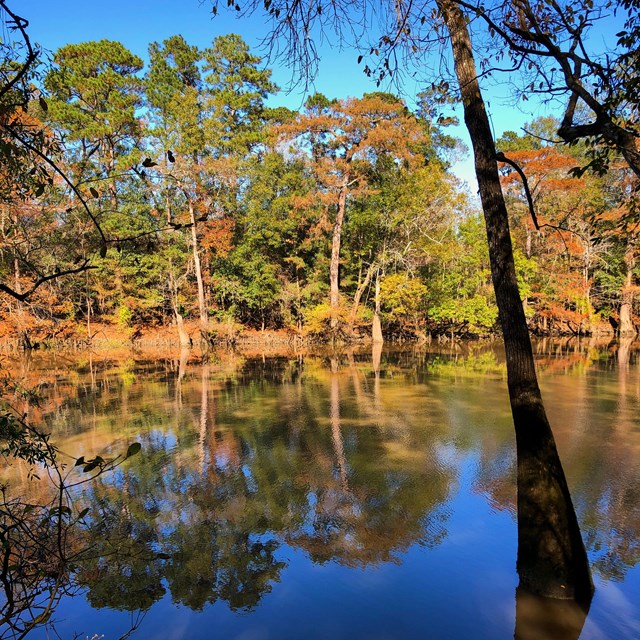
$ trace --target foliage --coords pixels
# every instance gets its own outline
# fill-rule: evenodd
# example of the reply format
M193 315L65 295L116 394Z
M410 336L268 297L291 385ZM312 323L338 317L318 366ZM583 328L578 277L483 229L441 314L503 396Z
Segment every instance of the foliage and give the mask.
M49 436L26 421L6 406L0 416L0 454L10 464L27 464L31 481L39 481L38 475L46 474L40 497L30 499L14 495L7 486L0 487L0 581L2 588L0 599L0 623L2 637L22 637L35 628L47 624L57 603L63 595L75 592L78 588L76 570L95 552L87 536L87 517L91 509L77 501L78 488L113 470L140 451L140 443L131 443L126 452L109 459L98 456L86 459L80 456L71 467L61 460L62 454L51 442ZM76 469L86 476L75 474Z
M373 92L358 98L332 100L313 94L299 113L269 106L268 98L278 91L267 70L238 35L219 36L203 51L177 35L149 45L149 67L119 43L106 40L68 45L56 52L49 70L18 62L28 50L6 46L1 78L10 89L2 95L5 125L32 134L31 145L60 164L71 184L63 182L39 155L15 148L3 169L5 202L0 206L0 287L11 296L0 335L16 335L25 348L61 340L81 331L92 339L91 322L121 323L132 336L141 326L179 323L199 316L204 327L213 317L260 329L306 328L316 336L345 322L344 338L368 326L374 309L376 280L382 283L380 301L384 330L426 327L431 331L481 335L494 330L496 317L483 231L447 163L457 144L443 129L452 121L445 113L451 95L445 80L418 95L415 115L393 93ZM508 163L500 166L509 203L518 283L531 327L540 332L589 332L604 317L616 322L624 308L636 312L637 232L627 206L636 184L631 171L619 162L609 163L607 175L578 174L572 169L590 163L592 147L579 139L570 148L554 144L563 121L549 117L528 123L525 134L506 132L497 147L528 176L536 220L529 213L520 175ZM636 33L635 9L630 4L627 32ZM328 297L335 313L323 308Z

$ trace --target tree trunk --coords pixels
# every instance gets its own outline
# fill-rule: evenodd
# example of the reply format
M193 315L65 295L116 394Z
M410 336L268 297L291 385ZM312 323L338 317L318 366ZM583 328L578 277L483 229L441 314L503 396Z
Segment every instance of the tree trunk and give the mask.
M181 348L181 352L191 347L192 343L191 339L184 326L183 316L179 312L178 305L177 285L170 271L169 278L169 283L171 294L171 302L173 310Z
M197 282L200 322L203 341L208 341L208 316L206 306L204 287L203 280L201 263L199 255L195 212L193 204L190 200L189 205L189 210L191 226L194 267Z
M509 395L516 434L518 497L518 553L517 566L521 587L533 593L547 597L589 599L593 591L588 561L564 474L538 386L529 334L517 284L507 212L500 184L493 137L479 86L466 19L459 7L451 0L436 0L451 37L454 63L463 102L465 122L470 135L474 152L475 167L486 225L492 276L506 353Z
M338 326L338 321L337 312L340 305L339 278L339 268L341 241L341 236L346 206L347 186L349 179L346 175L338 197L338 208L336 218L333 229L332 248L330 266L330 305L332 312L331 323L330 325L333 330Z
M632 274L634 265L633 254L633 242L629 240L624 258L626 273L625 281L622 290L622 300L621 304L618 331L620 336L633 336L636 332L632 319L633 299L633 276Z
M375 308L372 329L372 340L374 344L378 343L382 344L384 340L381 327L380 312L380 275L379 270L376 274L375 291Z
M371 281L375 267L375 262L372 262L369 266L363 280L359 280L354 297L351 312L351 316L350 320L352 325L355 324L357 317L358 310L362 295Z

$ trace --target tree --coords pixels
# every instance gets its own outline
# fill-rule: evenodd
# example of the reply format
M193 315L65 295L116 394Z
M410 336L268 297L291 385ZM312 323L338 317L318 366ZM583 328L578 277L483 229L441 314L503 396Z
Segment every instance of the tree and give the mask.
M84 211L98 233L100 252L106 252L107 239L83 196L58 163L62 147L60 140L41 123L48 109L48 104L41 91L36 88L35 81L39 78L37 66L40 56L40 49L31 43L27 30L28 22L13 12L5 2L0 2L0 12L7 27L6 36L0 44L0 157L2 168L0 175L0 204L14 208L12 212L3 211L3 218L14 217L24 204L29 211L39 206L38 199L56 190L55 178L61 179L63 186L75 193L79 207ZM10 286L5 278L0 284L0 290L21 304L43 285L66 275L83 272L90 268L89 260L77 260L77 254L62 258L59 251L53 266L51 260L44 263L31 259L28 244L23 244L20 254L4 250L2 258L13 262L10 272L16 278ZM42 251L42 243L34 237L36 253ZM21 282L21 277L28 275L28 280ZM11 33L17 33L17 38L13 40Z
M613 52L593 50L593 39L589 40L589 30L597 23L602 23L602 28L613 28L610 19L615 12L609 3L595 3L585 0L565 5L554 1L540 5L529 0L512 0L487 8L480 3L456 0L457 4L483 20L487 25L501 52L511 58L515 68L528 68L530 72L522 74L527 91L566 98L566 106L557 133L569 145L583 139L589 147L590 159L587 166L601 173L606 171L613 151L620 154L636 176L640 178L640 149L637 142L640 131L639 110L637 37L640 27L640 4L635 0L626 0L615 6L626 14L625 28L616 34L618 47Z
M70 144L68 150L72 153L73 171L96 199L101 189L106 191L111 208L117 211L119 177L137 158L134 152L141 138L141 126L135 110L141 105L141 81L136 75L142 68L142 60L130 52L119 42L103 40L63 46L54 56L55 67L45 77L45 86L50 93L47 120L62 131Z
M392 162L414 168L425 162L420 148L427 141L417 119L409 113L403 103L390 94L369 94L360 99L329 101L324 96L317 94L307 101L306 112L281 128L281 136L294 142L299 152L309 157L319 188L319 196L333 217L329 276L330 328L335 334L339 328L339 311L341 304L340 281L340 267L343 229L347 207L351 200L372 193L371 175L376 164L387 158Z
M464 109L465 122L472 141L476 171L487 231L492 276L507 358L508 386L516 435L518 459L518 505L519 521L518 569L522 587L542 595L564 598L590 598L593 589L588 562L568 488L539 390L526 320L518 289L507 211L500 184L494 140L480 89L466 16L455 0L439 0L429 26L450 39L456 76ZM371 24L363 15L370 5L322 5L324 11L306 14L300 6L275 2L268 5L267 14L281 28L289 28L291 39L290 51L300 47L308 53L310 47L298 35L312 33L316 22L345 20L348 25L359 19L367 26ZM402 43L417 47L423 44L415 35L427 20L423 5L385 5L379 11L383 62L378 78L383 79L389 71L393 72L391 56ZM260 4L248 1L244 11L254 11Z
M216 38L210 48L200 52L177 35L160 45L154 43L150 49L151 67L149 74L149 101L156 115L156 123L151 132L158 140L158 152L165 156L164 181L166 216L169 224L179 229L185 226L190 232L194 270L196 278L201 331L204 342L208 341L208 306L205 285L205 260L209 257L201 251L201 243L214 249L216 241L207 242L207 234L217 235L235 210L239 181L239 163L263 141L263 126L268 114L264 107L264 98L278 89L270 80L271 71L259 69L260 58L250 53L249 48L239 36L233 34ZM186 221L171 210L187 209Z

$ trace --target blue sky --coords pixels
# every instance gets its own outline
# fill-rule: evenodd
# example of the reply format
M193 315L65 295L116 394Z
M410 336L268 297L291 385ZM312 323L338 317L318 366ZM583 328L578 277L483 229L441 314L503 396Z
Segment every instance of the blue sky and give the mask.
M12 9L30 21L29 32L32 40L51 52L66 44L101 39L118 40L146 61L148 44L153 41L161 41L175 34L182 34L189 43L203 47L209 46L216 36L233 32L239 33L258 54L265 55L265 51L259 49L261 39L266 35L266 27L259 18L239 20L225 11L213 18L208 0L111 0L107 3L67 0L60 2L41 0L23 0L13 3ZM321 62L318 75L315 80L315 89L332 98L358 97L367 92L376 90L375 83L366 78L357 62L358 51L342 50L325 42L321 49ZM500 136L507 129L517 130L526 122L533 118L531 111L527 113L514 106L509 98L507 87L490 88L486 96L496 135ZM305 98L300 88L287 92L275 98L275 103L299 109ZM473 182L472 161L468 158L454 165L454 171L465 181ZM291 82L290 70L272 65L273 79L285 89ZM404 96L410 100L421 88L419 84L405 84ZM464 127L460 126L451 132L466 143L468 139ZM535 105L527 103L522 105L533 109Z

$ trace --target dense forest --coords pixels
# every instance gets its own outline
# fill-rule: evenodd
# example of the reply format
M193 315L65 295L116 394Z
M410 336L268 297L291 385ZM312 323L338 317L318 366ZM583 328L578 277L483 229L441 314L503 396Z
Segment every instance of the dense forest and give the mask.
M71 339L88 343L109 325L133 340L152 327L169 327L176 342L232 340L244 330L282 330L283 335L351 341L369 337L483 336L496 331L497 316L483 222L475 200L451 172L452 160L466 151L448 132L442 94L432 89L407 102L385 91L332 101L317 93L298 112L269 104L279 90L261 61L238 35L219 36L203 51L177 36L149 45L149 66L119 43L107 40L66 45L57 51L49 68L30 68L19 83L2 83L3 144L15 161L3 165L0 177L0 281L5 292L0 334L28 347ZM529 123L521 133L507 132L498 142L503 186L508 202L520 290L531 331L542 334L635 333L638 224L627 208L634 177L627 165L613 162L600 172L580 170L590 162L589 140L566 146L556 136L560 122L548 116ZM5 50L2 78L14 78L16 64Z

